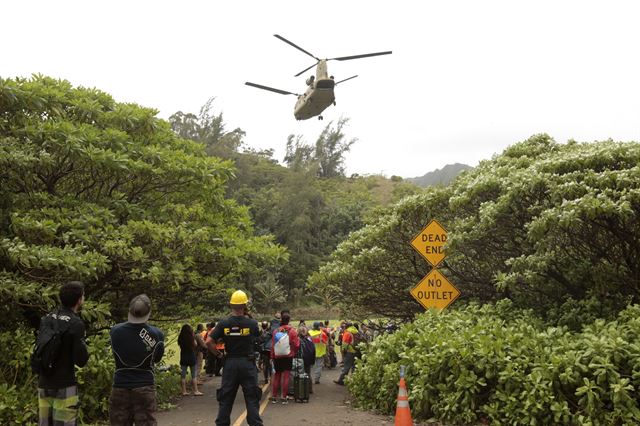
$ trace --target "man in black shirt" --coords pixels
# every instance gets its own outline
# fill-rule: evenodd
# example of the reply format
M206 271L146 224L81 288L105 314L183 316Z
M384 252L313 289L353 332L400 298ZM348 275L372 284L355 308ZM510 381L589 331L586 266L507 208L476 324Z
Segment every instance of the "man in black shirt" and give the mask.
M116 366L110 399L109 417L111 426L129 426L135 421L136 426L156 425L155 413L157 406L153 365L161 360L164 353L164 335L158 328L147 324L151 311L151 303L148 295L142 294L133 298L130 303L128 321L114 326L110 331L111 343Z
M216 421L216 426L230 426L230 416L239 385L242 386L247 412L247 421L250 426L263 426L259 413L259 404L263 393L258 385L258 377L253 346L254 340L258 338L260 333L257 321L244 315L248 299L243 291L237 290L231 297L230 304L232 312L231 316L220 321L209 335L206 343L210 352L217 353L215 343L217 339L222 338L225 344L226 359L223 371L221 387L217 391L217 399L219 403L219 409Z
M42 318L40 327L41 333L44 328L53 328L53 323L58 322L58 328L62 333L60 351L54 363L54 371L49 375L43 373L39 374L38 384L39 426L71 426L77 424L78 401L77 382L75 374L75 365L82 367L87 363L89 356L85 341L85 326L82 320L77 315L84 301L84 285L77 281L72 281L63 285L58 292L62 307Z

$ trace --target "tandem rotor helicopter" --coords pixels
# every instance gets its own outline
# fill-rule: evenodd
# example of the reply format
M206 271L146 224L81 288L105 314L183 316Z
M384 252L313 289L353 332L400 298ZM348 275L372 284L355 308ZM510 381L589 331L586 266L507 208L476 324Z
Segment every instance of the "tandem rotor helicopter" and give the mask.
M315 59L317 62L295 75L297 77L316 66L316 73L315 77L312 75L306 80L307 88L304 94L298 94L246 81L246 85L284 95L294 95L298 97L297 101L294 108L294 115L297 120L305 120L318 115L319 120L323 119L321 113L332 104L336 105L334 91L335 86L358 76L356 75L350 77L336 82L333 76L329 76L327 69L327 62L331 60L342 61L391 54L393 51L388 51L324 59L320 59L288 40L278 34L274 34L275 37L290 45Z

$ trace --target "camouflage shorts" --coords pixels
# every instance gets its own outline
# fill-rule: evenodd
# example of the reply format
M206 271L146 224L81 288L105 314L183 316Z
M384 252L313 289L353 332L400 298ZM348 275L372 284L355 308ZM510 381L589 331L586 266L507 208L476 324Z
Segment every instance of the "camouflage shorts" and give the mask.
M157 410L157 404L155 386L148 386L131 389L113 388L110 396L109 413L110 424L113 426L127 426L134 423L141 426L153 426L158 425L154 415Z
M71 386L66 388L54 389L48 389L38 388L39 426L74 426L77 424L78 402L77 386Z

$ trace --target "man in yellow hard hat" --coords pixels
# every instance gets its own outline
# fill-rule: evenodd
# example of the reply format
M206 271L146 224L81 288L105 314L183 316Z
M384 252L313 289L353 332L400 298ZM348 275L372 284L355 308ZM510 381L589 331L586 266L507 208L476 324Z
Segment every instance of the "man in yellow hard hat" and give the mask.
M259 407L262 391L258 385L258 377L253 346L254 340L258 338L260 333L257 321L246 316L245 312L248 301L247 295L241 290L237 290L232 295L230 301L232 315L220 321L209 335L206 342L208 348L212 353L217 353L215 342L219 339L224 340L226 351L226 360L223 370L221 387L217 391L217 399L220 404L216 421L216 426L230 426L230 416L239 385L242 386L247 410L247 421L250 426L264 426L259 414Z

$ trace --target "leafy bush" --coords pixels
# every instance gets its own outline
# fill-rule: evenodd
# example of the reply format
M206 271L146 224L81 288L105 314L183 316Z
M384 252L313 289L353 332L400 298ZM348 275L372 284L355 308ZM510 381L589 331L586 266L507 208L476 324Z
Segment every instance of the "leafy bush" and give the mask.
M326 289L339 294L347 314L364 311L370 314L409 320L423 308L409 295L409 291L431 268L408 243L432 219L438 219L448 231L447 256L441 267L443 273L462 291L461 299L490 302L507 297L523 308L532 308L576 329L583 313L592 318L612 318L629 303L639 303L640 237L640 143L603 142L558 144L546 135L536 135L527 140L509 147L501 154L460 175L450 186L428 188L421 194L409 197L369 218L367 226L351 234L332 254L332 259L308 279L309 287L318 294ZM572 313L560 306L566 303Z
M415 322L403 326L397 333L379 338L366 349L348 385L360 406L389 413L395 410L399 365L407 366L406 376L413 416L420 418L434 418L448 423L467 424L485 419L494 424L568 425L579 424L601 425L636 424L640 423L640 306L634 305L621 312L616 321L597 320L579 333L573 333L564 328L546 328L531 312L515 310L511 302L501 301L496 305L472 306L442 313L428 312L417 317Z
M32 374L29 362L34 336L23 329L18 329L15 333L7 332L0 333L0 424L19 424L37 421L37 377Z
M255 235L249 212L224 196L234 172L231 162L208 156L202 144L177 137L167 122L156 117L157 111L132 104L119 103L100 90L72 86L69 82L40 76L30 78L0 79L0 318L0 421L2 425L36 420L36 378L30 373L28 360L34 338L28 330L36 328L40 317L57 304L58 285L68 280L83 280L88 301L83 315L93 331L108 328L112 318L124 318L129 297L146 291L152 298L156 315L182 312L184 305L175 300L205 300L208 309L226 307L226 291L242 282L253 283L267 271L277 271L287 260L286 248L275 244L271 235ZM114 366L106 334L90 337L90 362L79 374L82 421L90 421L105 417ZM158 385L161 399L169 395L176 377L173 370L162 374Z
M19 328L16 334L0 333L0 370L2 377L0 384L0 424L29 424L37 422L37 377L31 373L29 362L33 341L33 335ZM89 339L90 358L86 367L79 369L77 374L80 396L80 418L83 424L107 418L109 399L114 369L114 365L108 333L104 332ZM178 394L180 380L177 368L170 368L156 374L156 386L159 405L166 405Z

